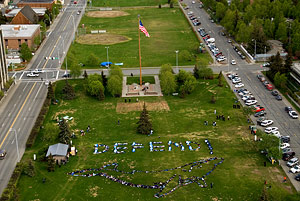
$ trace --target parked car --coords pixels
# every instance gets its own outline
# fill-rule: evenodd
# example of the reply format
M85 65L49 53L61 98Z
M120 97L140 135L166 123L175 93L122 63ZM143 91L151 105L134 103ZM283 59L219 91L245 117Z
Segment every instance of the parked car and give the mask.
M279 95L278 91L274 90L270 93L274 96L275 96Z
M269 91L270 89L270 91L274 89L273 85L269 84L266 84L265 86Z
M257 100L247 100L245 104L248 106L249 106L253 105L257 103Z
M300 181L300 174L299 174L295 176L295 180Z
M231 64L234 65L236 65L237 64L235 60L231 60Z
M266 81L265 76L264 78L263 76L259 78L261 82L262 82Z
M3 160L6 156L7 154L5 150L1 150L0 148L0 160Z
M232 43L232 40L230 39L227 40L228 43Z
M265 133L269 133L268 134L273 132L274 131L278 131L278 127L267 127L264 131Z
M281 142L284 143L289 143L290 141L290 137L288 136L281 136Z
M237 83L235 86L235 88L239 88L244 86L244 84L242 83Z
M282 153L288 153L293 152L291 148L284 148L286 149L282 149Z
M275 137L280 138L281 138L280 132L278 131L272 131L272 133Z
M282 155L282 160L287 161L292 160L290 159L294 158L295 152L294 152L291 154L286 153Z
M288 161L287 164L288 167L292 167L298 164L299 162L298 158L296 157L294 157Z
M273 120L265 120L260 123L261 126L266 127L273 124Z
M38 77L39 75L39 74L31 72L26 75L28 77Z
M266 62L268 63L265 63L261 66L265 67L269 67L270 65L270 63Z
M265 116L266 114L266 112L265 111L262 111L255 113L254 116L257 117Z
M275 99L279 101L282 100L282 97L279 95L278 95L274 98L277 98Z
M288 112L292 111L293 109L290 107L285 107L285 111Z
M259 79L264 76L260 74L258 74L257 77Z
M288 143L282 143L280 146L281 149L289 148L290 146L290 144Z
M298 118L298 114L294 111L289 111L288 115L289 113L289 117L290 115L293 119L297 119Z
M290 172L295 173L299 173L300 171L300 166L298 165L295 166L290 169Z
M260 106L259 107L255 107L254 110L255 113L262 111L266 110L265 109L264 107Z

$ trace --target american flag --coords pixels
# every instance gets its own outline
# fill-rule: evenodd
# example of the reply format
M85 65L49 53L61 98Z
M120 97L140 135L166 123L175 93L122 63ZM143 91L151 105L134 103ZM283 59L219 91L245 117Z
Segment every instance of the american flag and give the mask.
M145 37L150 37L149 33L148 32L144 26L143 25L140 19L139 25L139 29L147 36Z

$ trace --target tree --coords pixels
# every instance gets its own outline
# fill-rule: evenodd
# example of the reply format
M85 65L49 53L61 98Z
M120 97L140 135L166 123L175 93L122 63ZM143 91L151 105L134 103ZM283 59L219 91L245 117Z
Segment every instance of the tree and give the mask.
M195 65L193 70L193 74L196 79L199 79L199 67L198 69L197 65Z
M107 85L107 81L106 74L105 76L103 71L102 70L101 74L103 86L106 87Z
M226 13L224 17L221 22L221 23L226 29L229 33L233 35L235 28L235 13L229 9L226 12Z
M98 99L101 101L105 99L104 89L105 88L100 86L99 89L99 94ZM102 86L103 86L103 85L102 84Z
M283 67L282 73L288 74L287 73L291 72L291 68L293 64L292 51L290 50L289 49L287 57L285 61L285 63Z
M84 72L83 76L85 80L88 78L88 75L86 70L84 70Z
M21 58L25 61L30 61L32 57L32 53L30 49L26 43L22 43L20 50L21 56Z
M260 199L262 201L268 201L269 200L268 195L266 188L266 184L265 186L264 184L263 189Z
M110 92L112 96L117 97L119 97L121 95L122 91L122 81L118 75L113 75L109 77L107 84L107 88L109 92Z
M184 50L180 52L179 53L180 60L185 61L191 61L192 59L192 57L189 51L185 50Z
M59 130L60 128L59 137L59 142L65 144L70 144L71 138L71 132L69 131L69 127L67 122L63 119L63 120L59 122Z
M48 89L47 98L51 100L52 103L55 99L54 93L53 86L51 82L49 82Z
M247 26L241 19L239 23L238 24L238 28L237 26L238 31L236 36L236 40L240 42L248 42L250 40L252 31L252 26Z
M196 86L196 84L197 82L195 77L190 74L189 75L185 81L184 81L183 85L180 86L184 88L185 95L187 92L187 94L191 94L194 90Z
M33 177L35 174L35 168L32 162L32 160L30 160L29 159L28 164L27 163L23 169L23 173L29 176L29 177Z
M205 67L204 68L200 68L199 71L199 78L204 79L211 79L209 78L213 77L213 72L211 68Z
M274 77L274 83L276 87L279 87L280 85L280 80L281 82L280 77L280 72L277 72Z
M169 72L173 73L173 70L171 64L165 64L161 66L159 75L160 77L163 73L167 72Z
M152 128L152 124L149 119L148 112L146 109L145 102L143 106L143 111L141 112L139 121L137 122L138 126L137 128L137 132L141 134L148 135L151 133Z
M118 66L114 66L116 67L112 67L110 70L109 76L111 76L115 75L119 77L121 81L122 79L123 81L123 73L120 67Z
M104 95L104 87L102 83L102 76L98 74L92 74L94 75L90 75L87 79L87 82L85 86L85 88L87 92L89 95L97 97L100 100L104 100L105 96Z
M211 98L211 103L213 103L213 105L216 101L215 96L213 94Z
M65 80L65 85L62 90L63 98L63 99L67 100L71 100L75 98L76 97L75 92L73 88L68 82L68 80Z
M217 21L221 21L224 17L227 9L223 3L217 2L216 7L216 18L219 20Z
M264 33L265 33L267 37L271 38L275 38L274 37L275 23L271 23L273 22L269 19L266 19L264 23Z
M218 86L223 87L223 83L222 79L223 75L222 76L222 72L221 70L218 76Z
M280 24L279 22L278 28L276 32L276 39L280 40L284 42L287 40L287 29L286 24L285 22L281 22Z
M175 75L170 72L171 71L168 71L164 72L164 73L160 75L160 84L162 91L165 95L169 95L174 92L176 91L177 86L175 78Z
M73 62L71 66L70 67L70 75L75 78L78 78L82 73L82 71L81 66L76 63Z
M100 62L100 59L93 53L91 53L87 59L86 63L88 64L86 65L93 66L98 66Z
M48 172L54 172L55 170L55 161L51 153L50 154L48 157L48 168L47 166Z
M176 76L176 80L178 84L178 86L179 86L183 85L185 81L186 81L190 74L186 71L184 70L179 70L179 72Z
M34 43L36 47L38 47L41 41L41 39L40 35L36 36L34 39Z
M174 0L171 0L170 3L170 8L174 8L174 4L178 1Z

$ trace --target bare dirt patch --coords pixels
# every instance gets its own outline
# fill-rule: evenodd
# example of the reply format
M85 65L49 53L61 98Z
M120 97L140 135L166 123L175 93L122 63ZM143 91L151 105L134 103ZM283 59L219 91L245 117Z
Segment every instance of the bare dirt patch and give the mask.
M118 103L116 109L117 112L120 113L125 113L133 111L142 111L144 103L144 102L139 102L135 103ZM169 111L170 109L166 101L162 101L158 102L145 102L146 105L147 110L150 111Z
M132 40L129 37L116 34L108 33L104 33L100 34L87 34L79 36L75 41L81 44L96 45L94 44L105 45L109 45L126 42Z
M124 11L90 11L92 12L88 12L86 15L89 17L105 18L111 18L125 16L129 15L130 14Z
M90 195L95 198L96 196L97 198L98 194L99 186L94 186L96 187L91 187L89 190Z

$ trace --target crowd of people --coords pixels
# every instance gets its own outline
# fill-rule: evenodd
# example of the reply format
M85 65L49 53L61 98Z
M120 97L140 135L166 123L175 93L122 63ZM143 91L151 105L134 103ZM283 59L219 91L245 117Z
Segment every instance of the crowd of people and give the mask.
M213 149L208 139L205 139L205 143L206 143L210 151L210 154L213 154Z
M212 157L214 158L210 158L188 163L184 165L168 169L147 171L137 170L128 171L118 170L118 163L112 163L104 165L99 169L94 168L79 170L72 172L68 173L68 175L75 176L90 177L97 176L101 176L112 181L119 183L123 185L132 187L148 189L159 189L159 192L154 195L154 197L159 198L166 196L173 192L180 187L195 183L199 185L199 187L205 188L207 185L205 178L219 165L225 160L222 158ZM154 183L151 185L141 184L137 184L121 179L109 174L105 173L105 171L112 171L124 174L147 173L146 174L150 173L154 173L165 172L180 169L183 171L186 171L185 167L190 166L189 171L190 173L194 167L201 168L203 163L207 163L211 161L217 160L221 160L219 162L214 164L213 168L201 177L193 176L183 179L180 174L178 177L178 185L177 185L166 193L162 193L170 181L172 181L177 175L175 174L168 179L167 181L163 182ZM100 173L94 173L98 171Z
M94 154L99 154L107 152L109 150L109 146L108 146L104 144L95 144L94 147ZM101 147L104 147L104 150L103 151L99 151L100 146Z

